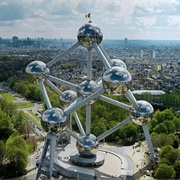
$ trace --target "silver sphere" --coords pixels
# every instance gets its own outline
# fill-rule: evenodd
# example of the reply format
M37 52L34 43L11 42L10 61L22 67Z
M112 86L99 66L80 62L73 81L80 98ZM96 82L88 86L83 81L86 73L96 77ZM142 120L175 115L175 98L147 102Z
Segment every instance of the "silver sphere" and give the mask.
M77 93L75 91L69 90L67 90L63 92L65 96L60 96L60 100L64 101L62 102L70 103L77 99Z
M125 93L128 89L127 85L132 79L131 75L128 70L122 67L116 66L113 67L107 70L104 74L102 79L103 83L103 84L105 88L108 93L114 93L121 94Z
M59 131L63 131L66 127L66 122L67 118L66 115L65 115L63 110L59 108L51 108L44 111L44 113L42 115L41 123L42 127L46 132L50 133L50 132L54 133L58 133Z
M112 66L119 66L127 69L127 66L126 65L122 60L118 59L112 59L111 62L112 62Z
M89 95L97 91L101 86L102 85L97 84L95 81L91 80L85 80L87 81L82 81L84 82L80 83L79 88L79 92L83 95Z
M131 117L133 122L139 125L142 125L144 123L148 123L150 121L153 114L154 110L152 106L149 102L143 100L139 100L138 102L137 100L137 103L139 107L139 109L137 110L132 106L130 110L130 117Z
M103 38L103 33L102 33L100 28L96 25L93 23L88 23L84 25L79 29L77 37L79 42L83 47L88 48L93 48L93 44L94 42L98 44L100 44Z
M84 136L81 137L83 141L83 143L79 142L78 141L76 145L79 152L80 156L85 157L91 157L93 156L98 152L99 148L99 143L96 139L96 138L97 137L92 134Z
M41 61L34 61L29 64L28 65L26 68L27 78L30 82L34 83L36 80L41 79L45 79L49 74L49 68L47 68L45 63Z

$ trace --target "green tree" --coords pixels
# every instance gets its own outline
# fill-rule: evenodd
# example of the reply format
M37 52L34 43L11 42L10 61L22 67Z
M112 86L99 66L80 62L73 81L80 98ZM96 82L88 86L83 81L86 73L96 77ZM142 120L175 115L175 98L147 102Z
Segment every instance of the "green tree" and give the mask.
M176 178L179 179L180 179L180 160L176 160L174 164L174 168L176 172Z
M168 145L166 146L165 146L161 149L160 154L160 158L162 158L166 157L169 152L174 150L174 148L172 146Z
M14 126L17 130L18 129L20 128L22 124L26 119L25 115L23 111L18 111L16 115L13 117Z
M0 173L1 171L3 162L6 150L6 148L4 142L0 140L0 153L1 151L0 156Z
M159 123L161 124L156 125L154 129L152 130L156 133L159 134L163 133L167 134L168 130L165 124L163 123Z
M156 170L155 173L155 177L158 179L174 179L176 175L176 173L173 167L166 164L160 164Z
M7 138L10 134L12 131L12 126L10 117L4 112L0 109L0 128L1 138Z
M166 121L163 122L163 123L167 128L167 133L169 134L170 133L174 133L175 131L175 125L173 121L166 120Z
M180 130L180 116L178 119L177 115L173 120L173 122L175 126L175 130L178 131Z
M126 133L127 137L128 139L129 137L129 141L131 138L136 138L137 136L138 131L136 130L138 130L136 125L132 124L134 123L130 123L126 125L125 128Z
M96 136L98 136L106 131L105 119L104 118L100 118L99 121L96 121L92 123L92 133Z
M8 139L6 142L6 157L9 163L8 165L8 169L11 169L11 174L13 174L17 176L20 175L24 174L26 166L27 166L28 160L28 145L27 145L25 140L22 138L18 132L19 131L15 131Z

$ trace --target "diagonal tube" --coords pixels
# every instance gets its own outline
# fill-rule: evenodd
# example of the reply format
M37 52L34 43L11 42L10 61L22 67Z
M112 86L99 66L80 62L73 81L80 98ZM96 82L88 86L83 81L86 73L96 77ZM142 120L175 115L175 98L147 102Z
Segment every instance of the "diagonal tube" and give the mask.
M104 50L100 45L101 44L98 45L101 51L104 55L108 61L111 66L112 66L112 64L111 60Z
M51 103L47 94L47 92L43 83L43 80L41 79L38 80L40 87L40 88L42 92L46 105L48 109L52 108L52 107Z
M97 137L97 141L99 141L103 139L114 132L120 128L124 126L131 121L131 118L129 118L123 121L119 124L110 129L99 136Z
M57 78L53 76L50 75L46 78L49 80L53 82L54 82L65 85L66 86L73 89L73 90L77 91L78 87L79 86L75 85L74 84L61 79Z
M99 99L109 103L117 106L127 110L131 110L130 109L131 106L127 105L116 100L114 100L105 96L101 95L99 98Z
M68 128L67 127L64 131L71 135L73 137L78 141L82 143L83 143L83 140L74 132Z
M147 123L143 123L142 126L144 133L147 143L148 147L150 151L151 157L154 164L155 164L155 156L156 158L154 151L151 139L148 127Z
M80 131L81 135L85 135L85 133L79 118L76 111L72 113L74 114L73 115L75 119L75 120Z
M102 93L106 91L105 90L103 87L101 88L97 91L81 101L77 102L74 106L71 106L65 109L64 112L67 116L68 115L75 111L79 108L90 102L92 100L96 98L102 94Z
M103 63L106 68L107 69L111 68L111 65L110 64L103 53L102 54L101 48L96 44L98 43L93 43L93 46L94 48L98 54Z
M88 103L86 106L86 134L89 135L90 135L91 121L91 104Z
M140 109L139 108L139 104L138 106L137 101L136 99L130 90L128 90L125 94L125 95L127 98L129 100L136 110Z
M80 45L78 41L76 44L75 44L71 47L57 56L51 60L51 61L46 64L47 67L51 67L53 64L62 59L69 53L79 46Z
M47 79L45 82L49 87L50 87L56 92L60 95L64 97L65 95L62 91L57 88L54 84Z

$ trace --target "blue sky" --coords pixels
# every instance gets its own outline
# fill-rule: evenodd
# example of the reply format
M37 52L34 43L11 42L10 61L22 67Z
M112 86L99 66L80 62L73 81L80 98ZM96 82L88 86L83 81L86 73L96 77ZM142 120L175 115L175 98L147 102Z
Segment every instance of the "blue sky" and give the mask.
M79 28L89 21L85 18L85 14L91 12L91 20L100 27L103 33L104 39L123 39L126 37L129 39L148 39L180 40L180 0L0 0L0 37L5 38L10 38L15 35L21 38L27 38L25 37L36 38L40 37L49 38L69 38L76 39Z

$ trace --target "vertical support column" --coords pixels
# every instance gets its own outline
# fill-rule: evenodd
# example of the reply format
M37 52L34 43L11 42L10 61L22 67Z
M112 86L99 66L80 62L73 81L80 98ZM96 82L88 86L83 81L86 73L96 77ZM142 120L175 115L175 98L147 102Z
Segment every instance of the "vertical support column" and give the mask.
M142 126L144 132L148 147L149 148L151 157L154 164L155 164L155 155L152 143L150 136L148 127L147 123L143 123Z
M86 134L89 135L90 135L91 121L91 106L92 105L88 104L86 106Z
M56 144L56 140L57 138L55 134L49 133L48 135L47 133L46 139L43 150L40 161L38 169L36 176L36 180L38 180L39 176L42 174L46 175L47 177L47 178L51 179L52 178L53 166L54 160L54 156ZM48 172L43 170L43 165L44 161L46 161L49 159L46 159L46 155L48 151L48 147L50 146L50 152L49 167Z
M51 180L52 176L53 168L54 158L56 143L56 139L57 139L55 134L49 134L51 135L50 139L51 138L50 153L49 168L49 177Z
M87 58L88 56L87 61L87 80L92 80L92 48L88 48L90 49L86 49L88 50L87 53Z

